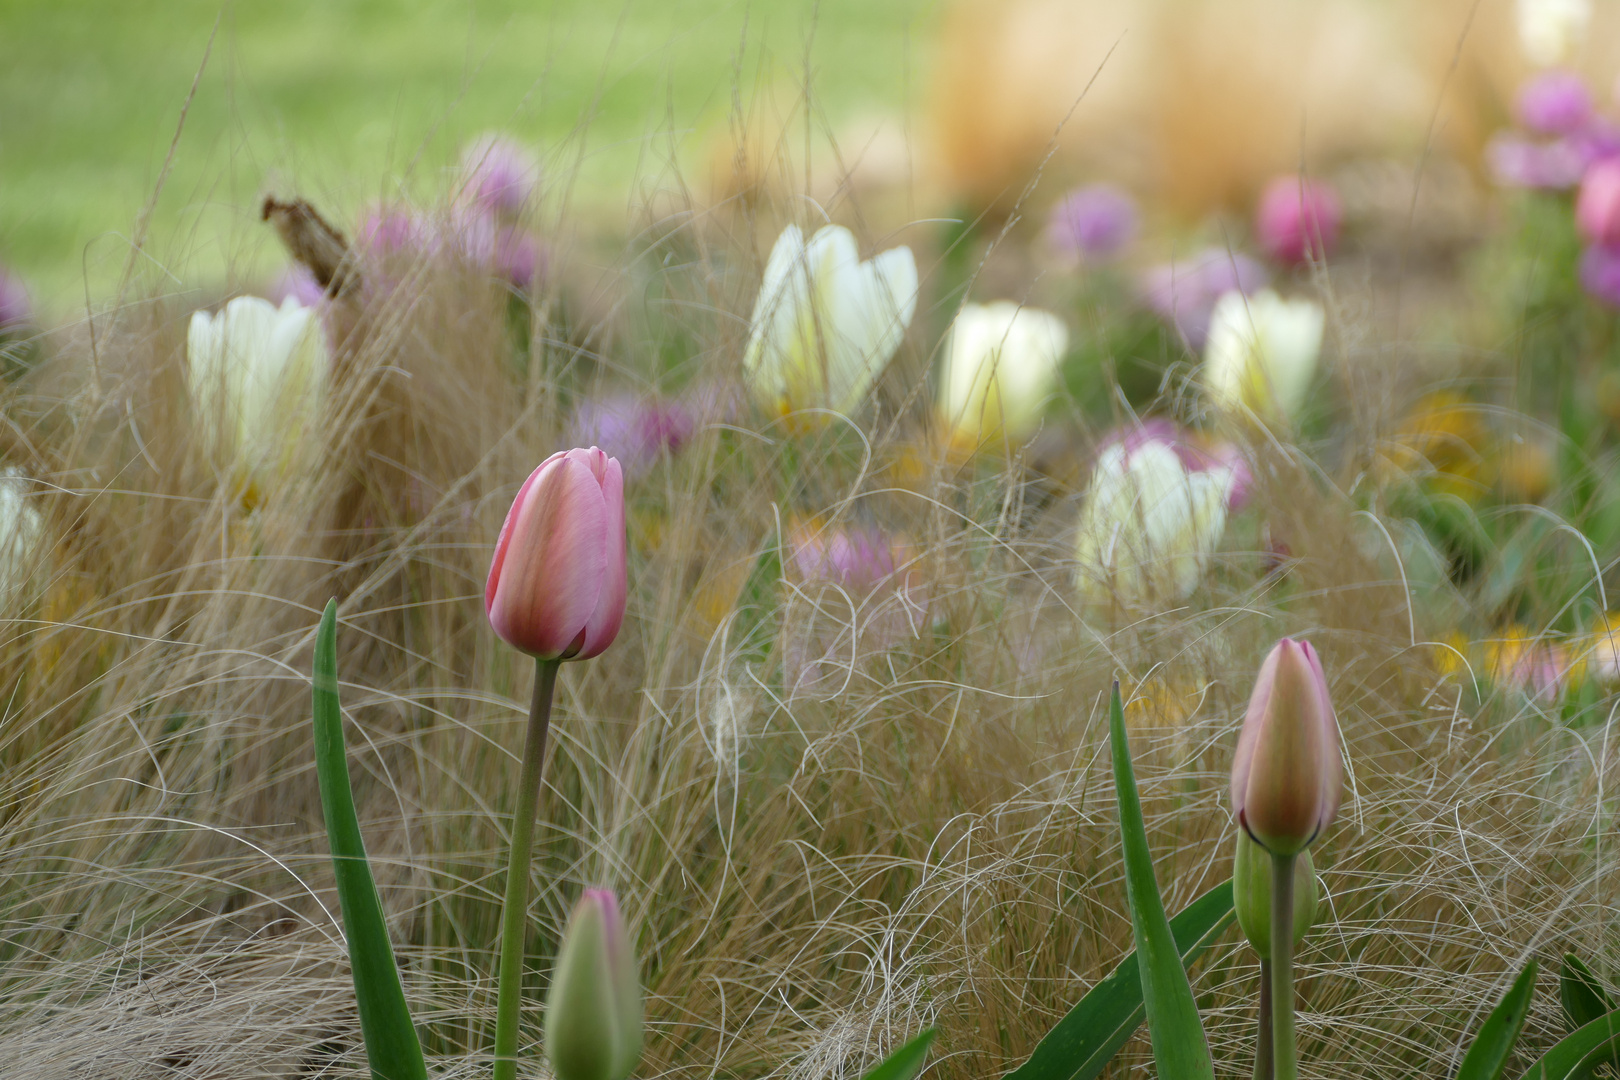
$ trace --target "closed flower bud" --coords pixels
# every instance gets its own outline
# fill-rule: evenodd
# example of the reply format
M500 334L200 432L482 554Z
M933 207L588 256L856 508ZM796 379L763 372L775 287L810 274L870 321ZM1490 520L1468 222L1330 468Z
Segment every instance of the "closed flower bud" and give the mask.
M786 227L770 254L751 319L744 366L754 394L764 406L781 415L808 408L828 408L849 414L859 406L900 345L914 313L918 289L916 264L909 247L894 248L861 262L853 234L839 225L823 226L806 242L797 226Z
M614 896L610 890L587 890L572 914L563 936L548 996L545 1023L545 1050L557 1080L623 1080L633 1071L641 1055L643 1031L642 997L634 957Z
M1271 931L1272 861L1270 855L1243 831L1239 830L1233 870L1233 886L1236 917L1242 931L1259 956L1269 959L1271 955ZM1309 850L1305 848L1297 857L1294 870L1293 936L1296 947L1316 922L1319 915L1319 886Z
M963 307L952 328L941 377L939 411L955 437L972 449L984 441L1004 437L1016 444L1031 437L1038 428L1042 412L1058 378L1060 364L1068 343L1068 329L1056 314L1000 300L988 305L969 304Z
M1323 670L1314 648L1307 642L1283 638L1262 664L1242 726L1232 773L1233 808L1240 825L1258 844L1277 855L1295 854L1309 846L1335 817L1343 792L1338 729Z
M598 655L612 643L622 623L627 594L625 517L622 473L618 461L594 447L555 453L532 473L519 491L501 530L486 588L486 613L495 632L515 648L543 660L585 659Z

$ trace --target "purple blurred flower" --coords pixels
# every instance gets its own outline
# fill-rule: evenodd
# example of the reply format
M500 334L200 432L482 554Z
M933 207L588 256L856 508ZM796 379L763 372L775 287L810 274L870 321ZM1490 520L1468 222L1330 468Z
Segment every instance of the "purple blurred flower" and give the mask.
M1588 162L1588 151L1579 141L1569 138L1535 140L1516 133L1498 133L1486 146L1486 161L1495 180L1503 186L1542 190L1558 190L1570 188L1580 181Z
M384 257L405 253L422 254L429 253L436 246L433 230L416 212L400 207L382 207L371 212L361 224L357 238L358 245L375 256Z
M28 323L32 317L32 307L29 293L21 279L0 268L0 331L21 326Z
M461 160L461 194L472 204L483 211L496 216L515 217L521 214L534 195L540 171L536 157L527 149L509 138L487 133L469 144L463 152Z
M1279 263L1292 266L1327 257L1335 247L1342 217L1341 201L1330 184L1293 175L1276 177L1266 185L1258 202L1255 220L1255 234L1260 247Z
M544 279L547 261L545 252L534 238L520 229L508 227L501 230L495 241L494 266L503 278L520 290L527 290L537 278Z
M794 565L806 581L827 581L859 590L869 590L895 574L897 566L894 548L888 537L876 529L818 531L802 528L795 531L792 539Z
M1230 513L1237 513L1247 506L1252 494L1253 475L1247 459L1236 444L1225 441L1207 449L1196 435L1162 417L1154 417L1117 428L1103 439L1098 448L1099 455L1115 444L1122 446L1128 456L1150 444L1162 444L1174 451L1183 468L1191 472L1202 472L1217 468L1230 469L1231 479L1227 497L1227 508Z
M314 307L325 299L325 291L316 280L309 270L299 263L285 268L280 275L272 281L265 294L270 301L278 306L287 298L292 297L305 307Z
M1253 258L1211 246L1183 261L1168 263L1147 272L1141 282L1143 302L1182 334L1190 348L1197 352L1203 348L1213 308L1219 297L1232 290L1251 295L1269 283L1269 272Z
M1593 246L1586 249L1580 261L1579 272L1581 284L1589 296L1612 307L1620 308L1620 250L1599 246Z
M1614 249L1620 248L1620 160L1605 160L1592 165L1586 172L1581 183L1575 206L1575 221L1578 233L1589 243Z
M1568 70L1554 70L1541 73L1533 77L1522 86L1517 96L1516 111L1521 122L1529 130L1544 134L1575 134L1585 127L1592 116L1593 106L1591 95L1580 76Z
M693 411L681 402L646 398L632 393L619 393L581 403L571 424L572 442L598 446L619 459L627 472L633 475L649 469L662 453L676 453L695 433L698 423Z
M1051 210L1046 230L1047 242L1063 257L1077 263L1089 260L1106 260L1118 254L1135 239L1139 226L1139 217L1135 201L1123 190L1109 184L1096 184L1073 190Z

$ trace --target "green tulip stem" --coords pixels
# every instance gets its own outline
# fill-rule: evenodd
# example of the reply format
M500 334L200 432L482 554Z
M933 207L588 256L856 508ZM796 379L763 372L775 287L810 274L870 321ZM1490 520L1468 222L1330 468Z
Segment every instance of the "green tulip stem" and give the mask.
M1254 1061L1253 1080L1273 1080L1273 1042L1271 964L1269 958L1262 958L1260 962L1260 993L1257 1023L1257 1035Z
M1294 934L1293 919L1295 854L1281 855L1273 853L1272 857L1271 946L1271 1004L1273 1036L1273 1075L1276 1080L1298 1080L1294 1008L1295 1003L1293 962Z
M498 978L493 1080L515 1080L516 1072L530 859L549 719L560 660L538 660L531 707L521 766L517 804L513 825L502 918Z

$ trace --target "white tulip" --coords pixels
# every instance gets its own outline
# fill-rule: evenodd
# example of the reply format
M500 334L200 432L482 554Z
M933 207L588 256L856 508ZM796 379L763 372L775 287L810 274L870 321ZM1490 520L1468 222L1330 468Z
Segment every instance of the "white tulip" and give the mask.
M1161 442L1148 442L1130 451L1117 443L1100 454L1081 516L1076 547L1076 584L1084 599L1103 604L1115 598L1128 604L1150 601L1176 604L1192 593L1203 576L1224 531L1233 469L1220 466L1189 473L1172 447Z
M893 248L865 262L860 261L854 236L842 226L824 226L806 243L796 225L785 229L772 249L752 316L744 366L758 399L782 415L804 408L824 407L847 413L856 410L897 349L914 314L918 287L916 264L908 247Z
M1517 20L1521 45L1527 58L1536 65L1547 67L1567 62L1585 37L1592 14L1591 0L1517 0Z
M1044 406L1053 389L1068 342L1068 329L1056 314L1002 300L986 305L966 304L953 324L940 384L940 412L957 436L974 444L1004 434L1009 440L1023 440L1035 432Z
M1271 424L1292 421L1302 406L1315 373L1323 341L1324 311L1320 305L1309 300L1285 301L1270 290L1262 290L1249 297L1235 291L1224 294L1214 306L1205 351L1203 382L1214 404L1221 410L1240 415L1245 409Z
M41 544L44 534L43 518L39 511L27 503L30 485L18 469L9 468L0 473L0 599L14 604L38 572Z
M250 485L263 485L280 477L298 450L312 438L324 396L329 366L325 337L314 311L289 296L279 309L259 297L241 297L229 301L218 315L199 310L192 315L188 336L188 383L205 443L219 465L238 470Z

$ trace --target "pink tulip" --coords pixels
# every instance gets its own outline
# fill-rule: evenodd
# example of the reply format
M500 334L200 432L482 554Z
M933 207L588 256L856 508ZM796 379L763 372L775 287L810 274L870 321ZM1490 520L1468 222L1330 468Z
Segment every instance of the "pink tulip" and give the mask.
M1581 183L1575 210L1577 228L1583 237L1591 243L1612 248L1620 247L1620 159L1598 161L1588 168Z
M600 654L613 642L622 622L627 595L625 514L620 463L595 446L552 454L523 484L502 527L486 588L486 613L495 632L512 646L539 659L586 659Z
M1292 855L1309 846L1336 816L1343 791L1338 727L1320 660L1310 643L1283 638L1262 664L1241 729L1232 775L1233 808L1241 826L1258 843L1277 855Z
M1335 247L1342 215L1341 203L1330 185L1290 175L1277 178L1269 183L1262 193L1257 209L1255 227L1257 242L1273 258L1287 266L1325 258Z

